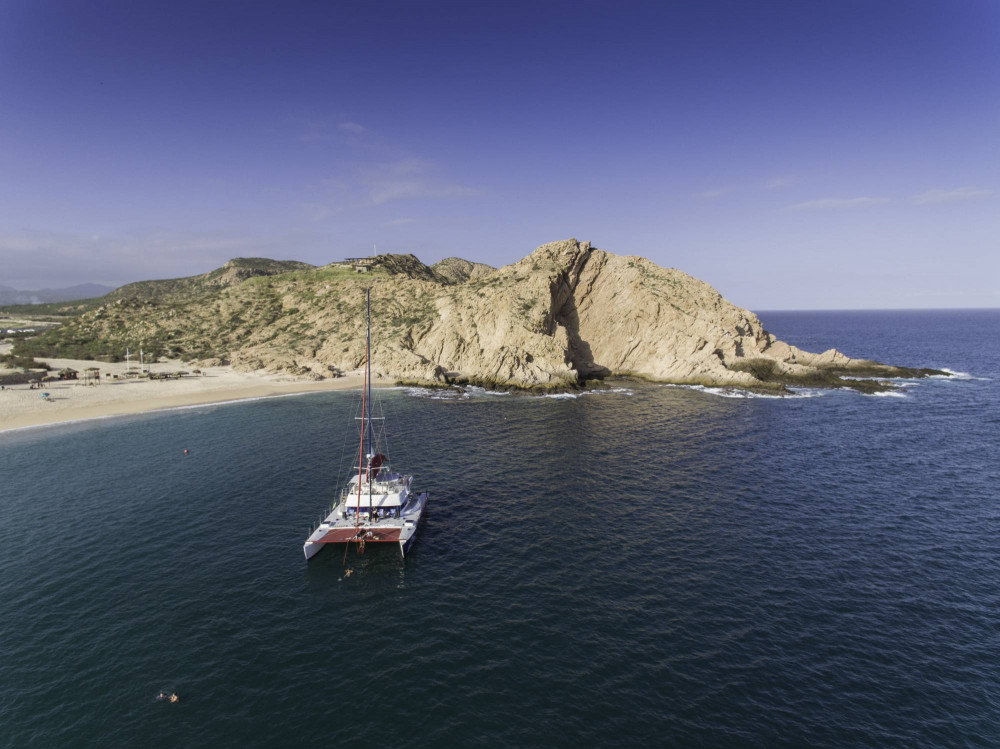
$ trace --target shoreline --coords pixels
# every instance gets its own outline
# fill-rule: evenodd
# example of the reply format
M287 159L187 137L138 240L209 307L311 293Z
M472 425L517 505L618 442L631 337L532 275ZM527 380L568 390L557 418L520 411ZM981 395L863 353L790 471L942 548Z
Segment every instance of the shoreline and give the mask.
M140 401L95 404L84 406L45 410L45 404L40 408L21 413L0 422L0 434L12 431L111 418L123 416L238 403L265 399L304 395L317 392L340 391L360 389L363 378L343 378L334 384L306 382L300 383L287 383L216 389L201 393L160 395ZM384 387L385 383L373 383L373 387Z
M237 372L229 365L202 368L199 373L166 380L125 377L129 364L59 359L39 359L54 371L69 368L82 372L100 363L101 381L99 385L86 385L80 380L47 381L41 389L32 389L26 384L7 386L0 394L0 433L24 429L153 412L319 392L361 389L365 379L358 369L336 378L314 380L266 371ZM808 379L762 383L759 388L727 383L661 381L633 373L592 380L570 387L564 384L525 388L464 376L447 383L378 378L372 384L377 387L410 386L443 390L472 385L494 391L545 394L606 389L608 380L626 383L630 380L676 386L726 388L745 391L748 396L797 397L786 385L833 390L835 384L867 394L896 394L900 387L886 380L896 374L921 379L928 376L951 377L952 373L940 370L893 368L875 365L873 373L861 367L830 375L828 380L813 382ZM163 360L152 365L161 373L183 370L185 362Z
M205 408L209 407L243 403L266 399L292 397L310 394L310 391L296 392L264 395L188 404L172 405L149 409L108 413L101 413L97 415L82 415L70 418L70 414L64 413L65 418L60 417L56 420L49 420L15 426L0 425L0 435L9 432L13 432L51 427L137 415L161 413L178 410ZM80 409L81 413L87 409Z
M235 372L228 366L205 368L202 376L186 376L176 380L113 379L109 376L123 373L126 365L49 359L44 361L55 370L70 367L81 371L89 366L100 364L102 375L101 385L89 386L73 380L47 382L42 389L30 389L28 385L7 386L0 394L0 433L29 428L129 415L320 392L361 389L364 380L362 374L353 372L341 377L316 381L295 378L281 374L258 372ZM381 379L372 382L373 386L385 387L393 382ZM159 364L156 369L179 368L179 363ZM49 393L49 398L42 398L42 392Z

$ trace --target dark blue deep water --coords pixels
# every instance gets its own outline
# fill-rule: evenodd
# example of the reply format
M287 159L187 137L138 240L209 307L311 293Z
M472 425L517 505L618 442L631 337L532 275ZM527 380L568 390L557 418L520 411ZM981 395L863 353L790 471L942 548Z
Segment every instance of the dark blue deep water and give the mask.
M396 746L535 746L892 747L997 746L1000 738L1000 311L762 313L764 324L781 338L816 352L834 346L851 355L967 373L961 377L908 384L903 397L868 397L841 391L784 400L732 398L702 391L627 383L628 391L563 399L499 396L435 399L397 390L383 392L396 467L410 470L432 495L421 537L404 563L390 547L348 556L356 574L343 580L341 554L329 548L307 566L300 544L344 477L337 474L345 431L353 429L354 395L329 393L0 433L0 745L18 747L388 745ZM153 699L160 690L177 690L183 701L173 706Z

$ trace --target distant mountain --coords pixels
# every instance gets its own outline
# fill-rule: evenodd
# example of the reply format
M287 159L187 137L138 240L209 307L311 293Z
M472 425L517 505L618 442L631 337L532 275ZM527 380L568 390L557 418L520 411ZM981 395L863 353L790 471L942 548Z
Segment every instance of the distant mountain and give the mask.
M6 286L0 285L0 305L36 304L62 302L99 297L103 296L114 290L114 287L90 283L85 283L68 287L55 289L21 290Z

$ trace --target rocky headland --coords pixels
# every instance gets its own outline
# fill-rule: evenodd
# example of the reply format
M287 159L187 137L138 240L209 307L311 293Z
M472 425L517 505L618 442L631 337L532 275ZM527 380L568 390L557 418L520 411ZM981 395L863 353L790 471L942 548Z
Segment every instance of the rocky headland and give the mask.
M216 271L186 279L142 282L120 288L57 329L17 344L19 354L118 360L126 346L206 365L230 362L236 370L282 372L322 379L355 369L363 362L364 288L372 287L374 370L383 378L428 385L467 383L501 388L567 389L610 376L632 376L663 382L787 392L788 386L843 387L870 392L894 387L883 378L924 376L945 373L850 358L835 350L811 354L774 338L753 313L731 304L709 285L673 268L663 268L641 257L616 255L572 239L543 245L518 262L497 269L453 257L428 267L411 255L379 255L362 267L341 262L319 267L287 261L237 258Z

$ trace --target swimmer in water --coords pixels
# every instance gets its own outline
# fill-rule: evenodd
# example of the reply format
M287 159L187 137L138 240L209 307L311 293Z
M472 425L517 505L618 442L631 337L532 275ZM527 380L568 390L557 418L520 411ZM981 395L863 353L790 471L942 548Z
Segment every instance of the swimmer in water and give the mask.
M351 576L353 573L353 569L346 569L344 575L345 578Z
M159 700L161 700L166 699L166 695L162 692L161 692L157 695L156 699Z
M172 693L169 698L170 703L174 703L178 702L180 698L175 694L177 693Z

